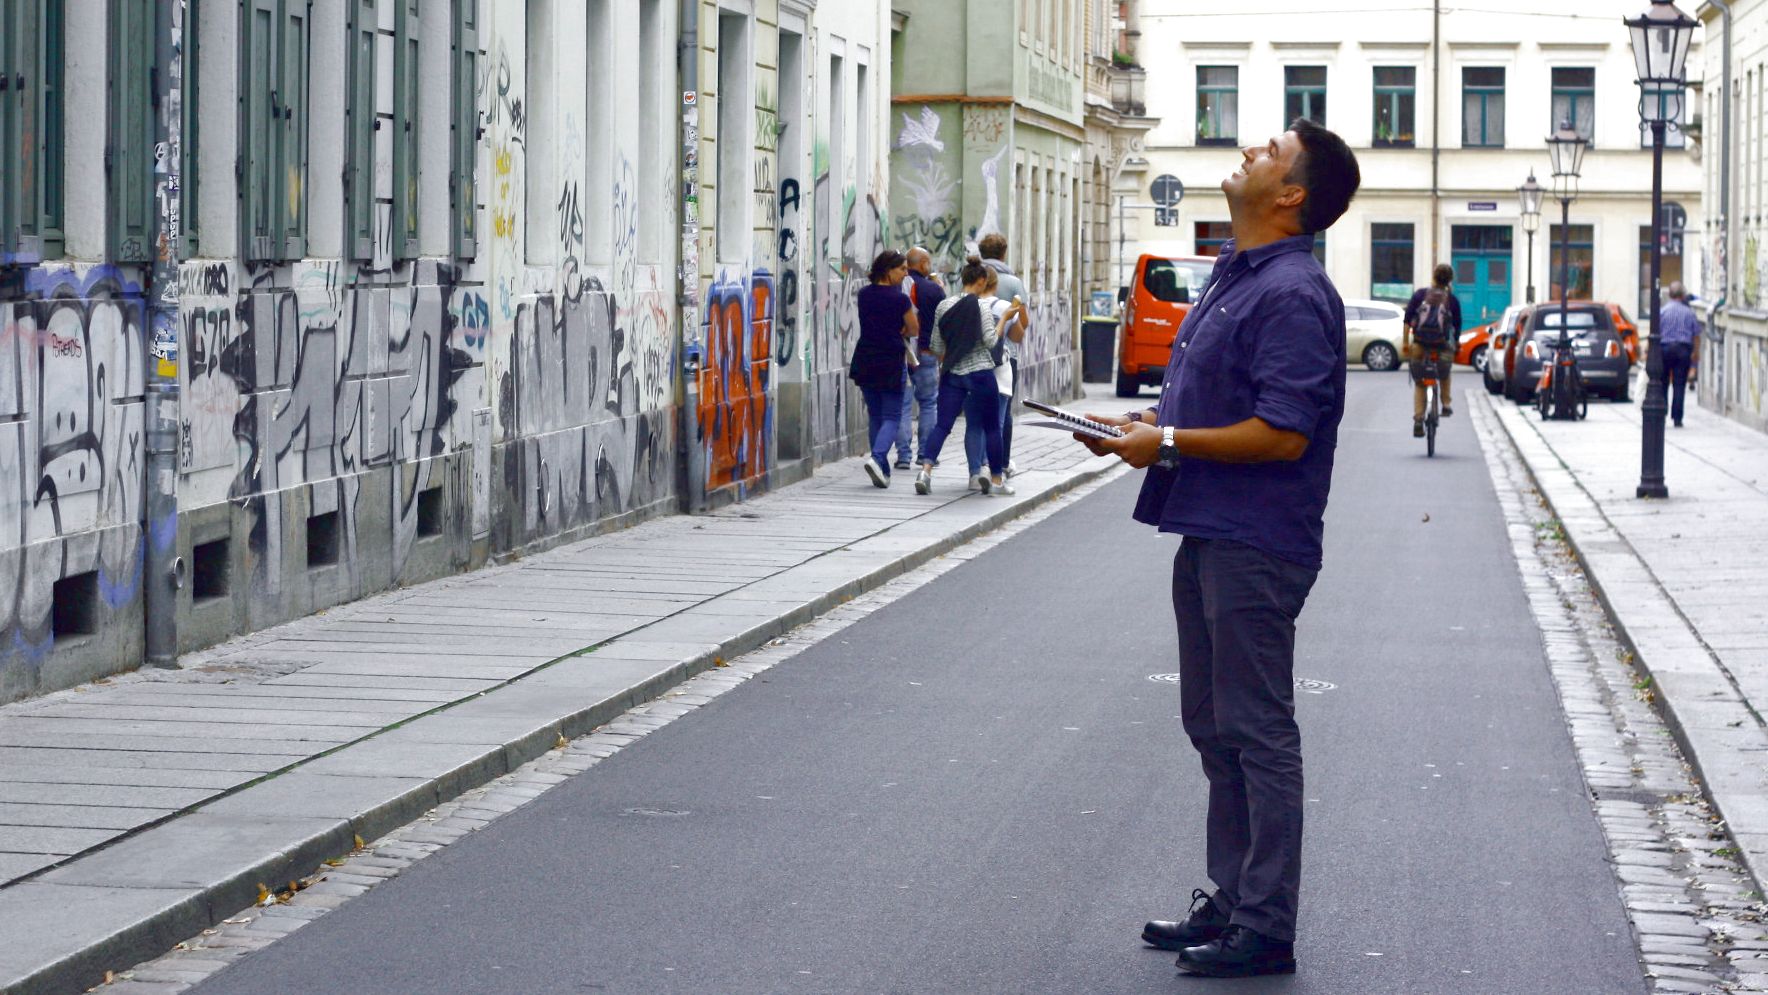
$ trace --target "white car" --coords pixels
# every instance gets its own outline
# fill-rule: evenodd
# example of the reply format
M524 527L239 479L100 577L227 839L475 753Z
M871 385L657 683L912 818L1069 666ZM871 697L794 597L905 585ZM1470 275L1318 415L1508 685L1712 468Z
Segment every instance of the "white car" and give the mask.
M1398 369L1401 364L1401 345L1403 341L1403 307L1384 301L1364 299L1346 299L1344 303L1347 335L1346 348L1347 362L1362 363L1372 371L1388 371Z
M1521 320L1528 305L1513 305L1506 309L1499 321L1493 324L1490 337L1485 352L1485 361L1480 367L1483 382L1488 393L1499 394L1504 392L1511 350L1510 343L1520 332Z

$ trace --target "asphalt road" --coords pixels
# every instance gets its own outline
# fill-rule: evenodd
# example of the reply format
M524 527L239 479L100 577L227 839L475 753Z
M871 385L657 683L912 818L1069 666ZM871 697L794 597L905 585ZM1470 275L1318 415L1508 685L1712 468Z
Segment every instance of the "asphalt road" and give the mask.
M1127 520L1140 477L1117 482L676 722L199 987L204 994L295 992L623 993L1164 992L1168 991L1622 993L1645 990L1631 939L1468 418L1451 418L1434 461L1409 434L1409 393L1402 374L1354 373L1329 516L1327 565L1302 617L1296 676L1336 687L1299 695L1309 796L1297 976L1236 982L1191 979L1137 940L1144 919L1180 915L1203 875L1203 779L1177 719L1178 687L1149 677L1177 670L1167 585L1175 543Z

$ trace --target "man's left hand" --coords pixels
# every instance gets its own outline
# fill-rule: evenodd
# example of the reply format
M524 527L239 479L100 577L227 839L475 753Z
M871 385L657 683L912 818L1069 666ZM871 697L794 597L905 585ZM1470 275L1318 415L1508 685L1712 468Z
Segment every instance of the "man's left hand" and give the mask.
M1114 439L1095 439L1077 434L1076 438L1085 443L1098 455L1115 455L1134 468L1141 469L1158 462L1162 433L1160 429L1145 422L1138 421L1121 426L1124 433L1122 437Z

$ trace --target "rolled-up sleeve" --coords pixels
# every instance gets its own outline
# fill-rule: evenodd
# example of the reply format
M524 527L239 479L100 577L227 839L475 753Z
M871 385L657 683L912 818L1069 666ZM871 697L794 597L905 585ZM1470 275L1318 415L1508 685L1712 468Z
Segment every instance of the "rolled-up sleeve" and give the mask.
M1331 410L1335 399L1334 380L1335 366L1343 362L1340 347L1345 333L1341 316L1328 302L1310 293L1284 300L1269 298L1262 302L1258 336L1253 345L1251 372L1255 394L1254 415L1274 428L1298 433L1311 440L1321 418Z

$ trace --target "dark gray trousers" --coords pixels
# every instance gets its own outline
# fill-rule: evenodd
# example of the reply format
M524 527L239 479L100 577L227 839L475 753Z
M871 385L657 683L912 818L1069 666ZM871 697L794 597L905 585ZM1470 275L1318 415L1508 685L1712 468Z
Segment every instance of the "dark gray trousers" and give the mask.
M1199 753L1209 785L1206 864L1220 906L1231 913L1230 921L1278 940L1293 941L1297 914L1304 798L1300 733L1294 717L1293 661L1295 624L1317 572L1236 541L1187 538L1175 557L1172 592L1179 641L1183 727Z

